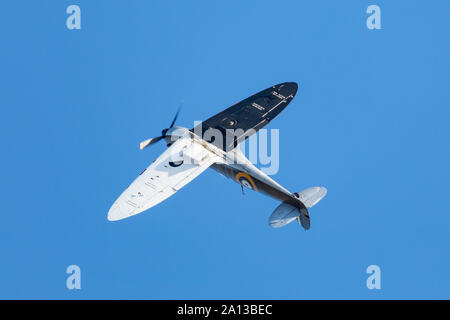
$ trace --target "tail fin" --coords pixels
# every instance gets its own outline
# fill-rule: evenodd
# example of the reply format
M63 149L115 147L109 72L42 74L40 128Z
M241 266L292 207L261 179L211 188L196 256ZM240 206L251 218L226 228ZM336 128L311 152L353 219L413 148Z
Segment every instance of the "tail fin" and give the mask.
M274 210L269 219L269 225L274 228L282 227L286 225L295 220L297 220L303 227L307 231L310 227L310 218L309 213L307 208L310 208L319 202L327 193L327 189L323 187L314 187L303 190L299 193L294 193L295 198L300 200L298 204L283 202Z
M297 222L302 225L302 226L305 230L309 230L310 228L310 218L309 213L306 207L304 207L299 209L300 214L297 218Z

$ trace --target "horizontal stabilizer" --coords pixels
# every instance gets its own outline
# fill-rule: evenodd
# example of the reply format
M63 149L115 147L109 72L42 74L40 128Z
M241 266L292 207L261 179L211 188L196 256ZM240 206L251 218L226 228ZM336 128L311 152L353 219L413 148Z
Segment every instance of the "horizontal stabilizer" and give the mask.
M287 203L282 203L274 210L269 219L269 225L273 228L279 228L284 226L295 220L300 214L300 211L295 207Z
M301 203L297 204L290 202L291 203L283 202L274 210L269 219L269 225L273 228L280 228L296 220L300 223L305 230L310 229L310 216L307 208L310 208L317 204L327 193L327 189L323 187L310 187L298 193L294 193L294 195Z
M284 226L288 224L297 219L297 220L307 231L310 227L310 220L308 211L305 206L299 207L295 207L290 204L283 202L274 210L269 219L269 225L273 228L279 228Z
M323 187L312 187L304 190L294 195L308 208L310 208L317 204L327 193L327 189Z

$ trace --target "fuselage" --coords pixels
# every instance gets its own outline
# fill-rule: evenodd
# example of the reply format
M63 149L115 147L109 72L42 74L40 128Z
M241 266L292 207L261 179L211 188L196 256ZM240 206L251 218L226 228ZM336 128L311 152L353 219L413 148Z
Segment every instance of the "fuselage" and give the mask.
M245 156L240 150L239 146L230 151L226 152L196 135L189 129L182 127L174 127L168 131L165 138L168 146L177 140L182 137L190 136L193 140L220 157L220 161L212 165L211 168L247 188L265 194L283 202L293 202L297 204L298 200L295 196L259 169L252 163Z

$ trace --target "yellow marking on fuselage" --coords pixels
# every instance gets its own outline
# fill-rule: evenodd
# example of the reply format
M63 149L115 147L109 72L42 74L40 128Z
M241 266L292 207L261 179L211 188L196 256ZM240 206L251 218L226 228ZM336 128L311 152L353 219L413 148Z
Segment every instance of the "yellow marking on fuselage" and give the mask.
M239 178L243 177L247 179L251 184L253 188L253 190L257 192L258 190L252 178L247 174L243 172L240 172L236 174L235 178L238 183L242 183L239 180Z

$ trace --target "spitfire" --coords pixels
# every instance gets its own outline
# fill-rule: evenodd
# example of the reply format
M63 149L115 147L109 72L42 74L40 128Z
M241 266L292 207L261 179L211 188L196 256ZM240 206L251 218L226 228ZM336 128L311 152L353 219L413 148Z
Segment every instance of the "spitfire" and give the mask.
M114 203L107 214L110 221L120 220L135 215L151 208L171 196L199 175L209 167L237 182L243 187L268 195L282 202L275 210L269 218L269 225L274 228L282 227L296 219L307 231L310 227L310 218L308 209L318 203L326 194L327 190L323 187L312 187L297 193L291 193L253 165L240 150L239 144L265 126L271 121L292 101L298 90L298 85L294 82L286 82L266 89L234 105L190 129L174 125L181 109L179 108L170 126L162 130L161 135L144 141L139 146L143 149L163 139L167 142L168 149L164 152L145 170L138 177L120 196Z

